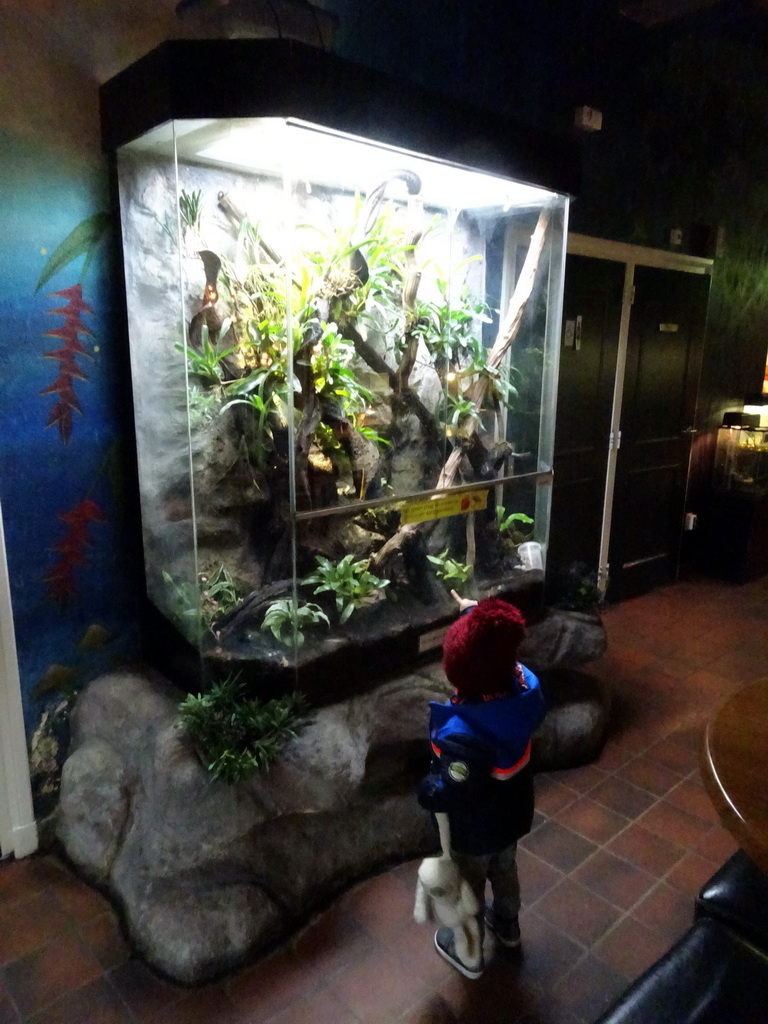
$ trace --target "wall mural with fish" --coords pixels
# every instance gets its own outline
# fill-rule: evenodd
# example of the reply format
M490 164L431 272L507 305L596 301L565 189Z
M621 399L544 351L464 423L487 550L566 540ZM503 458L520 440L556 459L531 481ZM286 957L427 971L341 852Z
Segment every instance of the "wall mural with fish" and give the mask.
M138 585L130 539L137 529L126 497L123 442L128 407L114 314L111 222L104 171L44 144L4 132L0 134L0 162L7 170L0 213L2 291L0 297L0 484L23 701L37 817L42 817L55 805L60 764L68 736L68 718L76 693L96 675L137 656L137 603Z

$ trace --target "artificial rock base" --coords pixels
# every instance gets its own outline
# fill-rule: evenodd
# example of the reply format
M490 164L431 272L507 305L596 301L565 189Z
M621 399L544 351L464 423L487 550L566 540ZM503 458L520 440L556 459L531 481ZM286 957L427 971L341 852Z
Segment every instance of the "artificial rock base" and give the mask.
M414 787L428 766L427 701L445 699L450 690L439 665L434 664L353 698L318 709L310 725L288 744L271 770L235 786L211 780L178 724L177 709L183 694L158 675L119 671L94 680L79 696L72 716L72 747L64 769L55 831L70 862L120 906L134 947L154 968L182 983L197 984L227 971L288 936L316 910L353 881L387 864L436 851L437 840L428 816L417 804ZM608 705L605 691L589 678L564 671L560 659L529 648L528 660L538 668L551 708L534 741L534 766L546 770L583 763L598 754L607 726Z
M361 697L317 711L312 724L285 748L279 763L251 781L231 786L211 779L178 726L176 710L183 695L158 678L120 671L95 680L79 697L73 715L73 749L64 766L56 830L68 858L89 880L106 890L120 905L133 944L151 965L178 981L195 984L228 970L291 932L315 908L352 881L389 862L414 857L434 849L435 839L429 818L415 801L413 780L425 767L425 702L443 697L434 679L410 676Z

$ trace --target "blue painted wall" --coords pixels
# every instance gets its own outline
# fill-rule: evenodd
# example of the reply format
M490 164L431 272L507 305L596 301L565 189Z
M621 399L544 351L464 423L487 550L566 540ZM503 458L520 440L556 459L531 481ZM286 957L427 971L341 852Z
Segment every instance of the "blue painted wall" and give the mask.
M4 169L0 207L0 279L0 483L26 731L32 744L33 779L38 812L43 813L55 792L57 748L67 736L67 713L77 690L101 671L137 656L137 575L127 556L135 526L125 521L125 393L114 304L113 242L103 170L41 141L5 131L0 132L0 164ZM95 231L82 231L95 220Z

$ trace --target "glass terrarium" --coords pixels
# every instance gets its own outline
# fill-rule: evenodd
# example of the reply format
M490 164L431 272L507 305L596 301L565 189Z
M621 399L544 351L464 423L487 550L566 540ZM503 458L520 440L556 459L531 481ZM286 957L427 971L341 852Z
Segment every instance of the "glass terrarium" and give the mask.
M732 491L747 494L761 494L768 491L768 427L731 426L719 428L718 433L715 460L714 481L716 489L723 491Z
M525 608L540 599L547 545L567 196L505 176L300 120L282 117L169 119L116 148L124 255L147 589L152 605L197 654L204 674L244 673L268 692L304 679L342 687L402 666L435 644L458 608L451 591L468 596L507 593Z

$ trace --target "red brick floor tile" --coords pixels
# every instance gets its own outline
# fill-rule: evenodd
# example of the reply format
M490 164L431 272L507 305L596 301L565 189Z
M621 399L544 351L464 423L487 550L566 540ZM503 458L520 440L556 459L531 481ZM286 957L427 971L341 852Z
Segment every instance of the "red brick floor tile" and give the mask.
M0 907L0 966L16 959L44 946L53 938L64 932L70 931L70 921L56 900L52 890L44 889L22 900L10 902Z
M732 835L722 826L716 825L697 841L693 850L718 865L722 865L736 852L739 847Z
M434 945L434 935L437 927L434 923L421 925L412 920L406 923L396 937L392 936L385 947L406 966L418 973L420 977L436 987L443 983L453 969L436 951Z
M445 999L439 993L432 993L409 1011L396 1024L458 1024L458 1018ZM312 1020L312 1024L317 1024L316 1018ZM286 1020L285 1024L292 1024Z
M609 774L615 771L637 756L636 749L625 746L613 737L609 737L607 742L596 763L599 768Z
M50 859L37 856L31 856L20 860L8 859L0 862L0 907L6 907L12 903L27 899L37 894L48 887L51 882L50 873ZM63 867L59 872L63 874Z
M537 775L534 780L535 794L535 805L538 812L543 815L549 817L555 814L578 798L578 792L565 786L549 775Z
M0 1024L19 1024L20 1019L17 1008L5 986L2 969L0 972Z
M606 901L624 910L629 909L655 884L657 878L640 868L604 850L600 850L573 873L572 878Z
M560 824L599 844L603 844L630 824L629 819L592 800L587 796L581 798L557 814L554 819Z
M646 755L662 765L682 775L687 775L697 767L698 762L696 753L679 733L674 732L650 747Z
M638 819L640 824L648 830L669 841L684 847L689 848L699 841L710 829L711 825L662 799Z
M647 928L631 917L626 917L610 932L595 945L593 952L597 957L629 980L633 980L649 967L667 951L669 944L663 936Z
M628 818L635 818L644 811L653 803L655 798L650 794L615 776L611 776L591 790L589 795L592 799L614 811Z
M531 910L521 912L520 921L522 940L521 950L518 954L521 969L527 979L539 985L546 990L551 987L582 957L584 950L582 945L566 935L558 928Z
M445 1016L446 1008L451 1015L447 1019L450 1023L466 1024L517 1024L531 1013L537 1013L537 1019L543 1023L544 1019L538 1011L541 998L541 989L526 979L520 967L519 957L505 959L498 958L488 963L482 977L475 981L466 980L454 970L451 977L437 991L443 1005L437 1004L436 1009Z
M556 781L581 794L587 793L606 778L606 773L599 767L593 764L589 764L578 768L562 770L552 773L551 777Z
M176 1001L142 1017L142 1024L253 1024L255 1017L247 1010L235 1007L229 999L223 984L217 984L187 991Z
M694 816L712 824L719 824L719 819L716 811L702 784L697 778L691 779L690 778L681 782L667 793L665 798L668 802Z
M694 905L692 900L681 892L663 882L657 886L638 904L632 909L632 917L646 927L663 936L669 947L673 945L687 930L693 924L694 914Z
M67 915L75 922L84 922L101 915L112 909L110 904L102 894L73 875L68 873L57 882L53 888L57 902L61 905Z
M317 972L306 965L292 949L282 949L252 966L244 968L223 984L228 998L238 1009L247 1010L257 1020L268 1020L282 1009L308 996L324 985Z
M4 980L10 995L23 1016L29 1016L41 1010L58 998L66 996L102 975L101 966L82 941L73 933L64 931L58 934L54 940L10 963L4 968Z
M744 646L731 649L712 661L710 667L712 672L726 676L731 681L731 690L740 683L747 683L765 674L765 657L758 651L751 650L748 644Z
M651 651L645 649L636 641L634 645L617 641L613 643L612 657L616 673L623 674L640 670L644 670L654 662L655 654Z
M572 939L586 946L591 945L613 925L617 922L621 915L621 911L585 887L567 878L560 883L535 904L535 912Z
M43 1010L26 1019L26 1024L87 1024L133 1024L135 1019L108 981L102 976L75 991L56 1000ZM173 1024L182 1024L175 1020Z
M524 848L519 847L517 854L517 865L523 906L529 905L534 902L557 883L563 876L562 872L548 864Z
M689 853L674 866L665 879L669 884L691 898L695 898L702 887L712 876L719 866L707 858L705 858L696 853Z
M131 949L123 935L116 914L112 911L97 916L89 919L78 926L79 933L105 970L109 970L127 962L131 957Z
M549 821L521 841L521 846L525 849L559 870L570 871L588 857L597 848L594 844L566 828L553 821Z
M356 920L373 936L380 939L384 939L401 929L404 920L412 916L415 890L407 887L404 881L389 872L372 878L348 891L338 900L340 910Z
M321 985L326 983L342 968L368 955L378 945L372 935L337 902L332 907L315 919L294 938L290 945L301 971L312 975L314 982ZM412 908L408 922L412 922Z
M150 1020L160 1012L179 1000L185 994L186 990L161 979L146 967L140 960L134 958L108 972L107 977L123 1000L139 1021L144 1022Z
M651 874L659 877L664 874L678 861L684 856L684 851L678 845L660 837L634 822L626 830L606 844L607 850Z
M647 791L656 796L662 796L680 783L681 779L679 774L665 767L652 758L645 755L640 755L625 765L616 772L616 776L639 788Z
M345 1006L334 994L331 989L322 989L315 992L310 996L298 1000L269 1020L269 1024L325 1024L359 1024L360 1019ZM202 1018L200 1024L204 1024Z
M413 893L415 889L418 871L421 862L421 858L417 858L403 863L391 869L390 874L397 878L406 885L407 889Z
M587 1023L594 1021L620 996L627 986L627 979L608 965L589 954L568 971L554 989L554 994L558 999L564 1013L571 1012Z
M428 983L390 952L380 948L337 974L329 986L331 993L364 1024L379 1024L383 1021L396 1020L429 994Z

